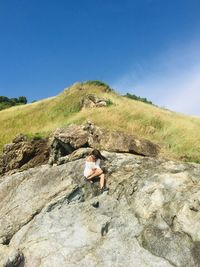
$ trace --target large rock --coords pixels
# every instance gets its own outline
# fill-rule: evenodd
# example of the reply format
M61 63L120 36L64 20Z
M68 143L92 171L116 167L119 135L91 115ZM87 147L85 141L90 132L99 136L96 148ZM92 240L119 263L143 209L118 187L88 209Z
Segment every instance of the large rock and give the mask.
M98 149L103 150L115 152L124 152L131 153L144 156L149 156L154 157L158 155L159 150L158 146L147 140L138 138L126 133L118 131L112 131L102 128L96 126L89 122L84 125L69 125L68 127L64 128L57 129L53 135L51 145L51 151L49 164L58 163L60 158L70 154L75 150L79 148L89 147Z
M84 127L72 124L65 128L59 128L55 131L51 140L51 149L49 161L50 164L57 163L60 158L70 154L74 151L79 148L88 146L88 144L89 132L84 129Z
M196 164L182 163L146 157L139 157L134 155L103 152L107 159L103 164L107 174L107 184L110 189L108 193L99 194L98 184L83 183L82 176L84 165L84 160L80 159L58 166L51 167L47 165L39 167L9 176L5 176L0 179L0 235L2 246L0 246L0 255L4 254L4 263L9 259L9 251L18 251L24 255L24 266L28 267L87 266L122 266L133 267L150 266L154 267L159 266L200 267L200 193L199 189L200 183L200 165Z
M93 94L90 94L82 98L81 103L81 109L91 108L98 107L105 107L107 106L107 102L108 100L101 98L100 98L97 96Z
M4 145L3 152L3 153L0 157L0 175L1 175L8 172L13 173L17 171L21 171L29 168L41 165L47 163L49 156L49 151L48 140L46 139L40 139L34 138L30 140L26 136L22 135L18 135L12 142L12 143Z
M124 152L131 153L144 156L150 156L155 157L158 153L158 146L147 140L138 138L126 133L118 131L110 131L106 129L97 127L95 127L95 128L92 132L92 133L89 137L88 143L90 147L115 152Z
M63 205L59 208L57 207L49 213L42 213L36 217L34 221L19 231L12 241L10 246L15 246L24 247L23 251L25 255L25 264L32 267L45 266L53 267L62 266L80 267L85 266L97 266L101 267L108 266L135 266L168 267L172 266L164 259L154 256L138 244L136 237L141 231L137 219L134 215L126 216L127 208L125 205L118 205L117 201L105 196L97 198L101 205L97 209L92 206L92 202L69 205ZM113 209L113 213L117 215L115 219L112 219L111 208Z
M84 158L89 155L92 151L94 149L90 148L80 148L74 151L70 154L62 157L59 157L57 160L57 165L59 165L72 161L82 158Z
M22 226L26 224L34 218L44 207L48 203L56 196L61 195L66 193L69 189L72 190L70 186L72 184L72 180L70 179L69 172L66 174L65 166L63 164L62 168L50 168L49 165L44 165L43 167L31 169L22 173L17 173L13 175L7 176L2 177L3 180L0 184L0 243L7 244L12 237Z

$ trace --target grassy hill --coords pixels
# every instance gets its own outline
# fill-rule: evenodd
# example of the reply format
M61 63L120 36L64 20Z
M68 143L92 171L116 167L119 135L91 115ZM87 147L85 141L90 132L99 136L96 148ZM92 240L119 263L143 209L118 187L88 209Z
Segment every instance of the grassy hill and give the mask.
M184 158L188 161L192 161L200 163L200 119L187 116L156 107L155 106L121 96L112 91L109 87L102 83L94 82L86 82L84 83L76 83L69 88L63 91L60 95L22 106L18 106L0 111L0 149L2 150L3 145L10 142L17 134L22 133L30 135L49 136L54 129L58 127L62 127L72 123L82 124L88 119L100 126L115 130L119 130L133 134L141 138L146 138L161 146L161 155L168 158L175 159L180 159ZM104 98L110 99L113 104L108 107L80 110L80 101L84 95L95 94Z

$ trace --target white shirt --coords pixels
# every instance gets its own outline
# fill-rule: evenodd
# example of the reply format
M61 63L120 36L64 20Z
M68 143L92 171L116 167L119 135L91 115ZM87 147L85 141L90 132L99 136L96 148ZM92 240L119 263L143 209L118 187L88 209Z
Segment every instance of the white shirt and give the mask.
M87 177L91 172L91 170L95 168L100 169L100 159L99 159L95 162L86 161L85 163L84 176Z

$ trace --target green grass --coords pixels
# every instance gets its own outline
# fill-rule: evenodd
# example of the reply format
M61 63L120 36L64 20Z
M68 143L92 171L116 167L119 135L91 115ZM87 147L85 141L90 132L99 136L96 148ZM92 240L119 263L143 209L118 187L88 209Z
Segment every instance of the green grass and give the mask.
M65 90L58 96L47 99L30 104L10 108L6 110L0 111L0 149L2 149L3 145L10 142L17 134L22 133L31 136L37 135L43 137L48 136L58 127L62 127L72 123L83 124L86 120L90 120L98 125L113 130L120 130L134 135L140 138L146 138L157 144L161 147L161 156L172 159L183 159L200 163L200 119L168 111L145 103L120 96L110 89L108 91L108 85L97 81L91 81L83 83L77 83ZM109 107L87 109L81 110L80 103L82 97L89 94L95 94L109 100Z

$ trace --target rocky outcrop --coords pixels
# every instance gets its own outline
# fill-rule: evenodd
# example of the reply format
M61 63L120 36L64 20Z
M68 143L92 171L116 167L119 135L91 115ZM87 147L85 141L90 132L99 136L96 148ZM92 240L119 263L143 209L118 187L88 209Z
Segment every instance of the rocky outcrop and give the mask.
M91 108L98 107L106 107L108 102L108 100L101 98L100 98L97 96L93 94L92 94L85 96L81 101L81 109Z
M4 145L3 152L3 153L0 157L0 175L1 175L8 172L13 173L17 171L20 171L43 164L47 163L49 156L48 140L46 139L40 139L34 138L30 140L26 136L22 135L18 135L12 142L12 143Z
M41 138L34 138L30 139L23 135L18 135L11 143L4 146L3 153L0 157L0 175L6 174L10 174L21 171L44 164L48 161L51 165L55 163L60 164L83 157L90 153L92 149L96 148L97 149L123 153L124 152L136 154L144 156L157 156L159 150L158 146L147 140L143 139L139 139L131 135L117 131L110 131L106 129L98 127L89 122L84 125L70 125L65 128L60 128L56 130L52 137L50 146L47 139Z
M131 154L113 153L105 152L101 153L108 159L103 163L106 173L109 192L99 193L98 182L94 184L84 183L82 179L84 164L84 159L75 160L62 165L56 166L45 165L19 173L2 177L0 181L0 239L2 244L0 248L0 255L4 256L0 266L5 266L10 256L9 251L14 251L24 257L22 266L30 267L85 266L112 266L139 267L143 266L162 267L176 266L181 267L196 267L200 266L200 170L200 165L196 164L182 163L147 157L141 157Z
M53 135L51 145L51 153L49 163L51 164L55 163L59 163L59 159L66 156L70 154L74 151L79 148L83 148L87 147L114 152L124 152L131 153L144 156L149 156L154 157L158 155L159 150L158 146L147 140L138 138L126 133L118 131L110 131L107 129L96 126L89 122L84 125L70 125L65 128L57 129Z
M108 151L125 153L123 152L131 153L144 156L150 156L152 157L157 156L158 152L158 146L157 146L148 140L138 138L129 134L124 133L119 131L110 131L106 129L98 127L94 127L94 129L88 128L91 129L88 141L89 146L93 148L102 149Z

